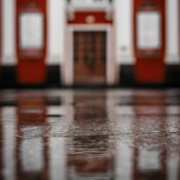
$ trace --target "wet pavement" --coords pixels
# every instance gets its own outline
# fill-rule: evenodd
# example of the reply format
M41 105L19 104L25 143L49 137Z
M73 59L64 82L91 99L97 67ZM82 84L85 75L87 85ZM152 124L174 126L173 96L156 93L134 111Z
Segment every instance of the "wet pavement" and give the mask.
M14 180L18 179L73 180L173 180L180 180L180 90L175 89L169 90L125 90L120 89L106 90L72 90L67 90L8 90L0 91L0 179Z

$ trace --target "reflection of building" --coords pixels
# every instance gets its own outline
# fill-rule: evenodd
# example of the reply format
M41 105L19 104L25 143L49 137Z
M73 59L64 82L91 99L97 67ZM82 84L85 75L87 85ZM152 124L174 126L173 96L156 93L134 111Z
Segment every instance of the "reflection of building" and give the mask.
M43 137L42 138L43 134L38 134L33 137L26 137L26 134L31 131L35 130L43 126L45 126L46 122L46 109L45 98L41 96L30 96L24 95L26 96L20 96L18 100L17 115L18 119L17 124L17 129L18 133L16 153L17 163L17 175L18 179L22 179L31 177L33 179L49 179L48 164L49 160L48 153L49 148L48 147L48 139L47 137Z
M175 105L168 106L164 106L166 100L162 94L161 98L158 93L148 95L152 98L147 99L144 91L140 91L140 97L136 94L130 93L125 90L124 93L117 91L109 91L106 93L99 91L93 95L89 96L90 93L75 91L74 96L72 91L61 93L53 91L53 96L46 98L40 93L35 95L25 94L21 92L14 96L12 90L7 96L2 92L0 99L0 170L0 175L1 179L53 179L116 179L126 179L133 180L146 179L179 180L180 157L179 150L179 106ZM116 131L122 128L124 133L120 133L114 136L110 135L86 135L91 127L95 130L95 124L97 127L97 132L102 133L102 126L106 124L106 129ZM69 128L70 137L61 137L58 133L64 126ZM115 110L120 99L127 106L118 105L118 117ZM116 98L121 96L126 98L130 96L133 97L134 103L129 103L129 99ZM57 94L62 97L60 107L57 101ZM157 128L160 132L166 130L167 133L157 132ZM52 102L54 98L56 100L54 104ZM135 109L133 104L137 104ZM141 99L142 95L145 98ZM67 125L63 126L64 122Z
M2 72L1 77L1 84L5 86L16 86L16 80L20 83L40 83L44 82L50 85L75 85L79 84L108 85L133 84L135 75L137 76L136 82L177 83L176 77L179 73L179 51L178 46L179 42L178 25L178 0L167 0L164 5L161 0L75 0L33 0L29 1L13 0L1 0L2 6L0 6L3 13L1 17L2 23L0 33L2 30L2 39L0 45L2 54L1 65ZM148 28L148 33L145 32L146 27L150 23L156 28ZM158 65L158 58L162 53L161 61ZM29 27L25 26L27 20L30 20ZM138 58L139 55L141 63L135 63ZM29 38L32 34L38 38ZM134 24L135 22L139 24L137 29ZM142 6L133 8L133 6L138 6L140 3ZM16 62L18 65L18 71L16 71ZM135 43L140 49L134 47ZM160 17L165 17L162 22ZM138 28L141 30L135 34ZM159 24L163 24L163 29ZM149 63L144 64L145 60ZM137 11L139 13L136 18ZM146 39L150 39L147 43ZM9 75L9 79L5 78ZM13 17L16 13L16 18ZM148 24L146 19L149 19ZM20 32L23 31L23 36ZM144 74L148 75L145 78ZM137 66L135 71L135 64Z
M75 107L74 122L72 123L76 124L77 128L81 129L82 133L84 130L84 134L76 137L69 138L67 144L68 149L67 156L67 172L69 179L89 178L98 179L110 179L114 178L115 159L114 154L114 150L110 141L109 136L97 135L92 136L87 135L87 133L91 133L89 128L95 129L93 130L96 131L96 126L101 132L100 128L102 125L107 123L106 100L103 93L100 97L96 96L89 97L88 94L85 95L86 99L80 95L76 94L74 96L74 109Z
M166 111L164 107L165 99L163 93L157 97L157 94L151 94L148 95L152 98L142 98L137 96L135 99L136 105L134 108L135 114L136 131L134 132L140 134L139 138L136 138L134 141L135 146L133 154L134 158L133 169L134 180L145 179L150 179L148 178L167 180L167 158L166 154L167 152L165 147L161 144L161 139L162 137L155 133L165 131L166 127L165 121ZM157 146L156 148L151 148L150 145L153 144ZM157 141L160 142L156 145ZM148 135L146 135L150 132L152 132ZM142 94L143 97L143 91Z
M93 177L94 179L98 178L102 178L106 177L111 178L114 176L114 158L113 154L110 149L108 139L108 137L99 136L91 136L89 137L80 137L72 138L72 139L69 143L68 152L67 157L68 155L68 161L67 163L68 175L70 179L74 179L83 178Z
M40 93L36 93L32 92L24 93L25 92L14 95L14 94L11 90L11 93L3 94L0 99L0 105L2 106L0 109L0 131L1 135L0 144L0 179L56 179L57 177L61 179L66 179L65 175L65 148L64 139L62 138L45 137L45 134L48 133L48 123L50 122L48 118L52 118L57 116L57 112L61 113L59 110L55 112L51 110L57 110L59 106L58 98L49 97L47 98ZM46 131L41 130L46 128ZM47 114L49 115L47 118Z
M161 153L163 153L163 152L156 150L153 151L143 150L137 148L137 149L134 150L134 158L135 158L133 170L134 176L134 180L145 179L149 179L149 178L166 180L167 178L167 174L166 176L167 170L166 157L164 153L161 159Z
M179 145L176 146L177 141L175 139L173 140L174 135L170 132L178 133L178 125L179 119L176 119L176 115L179 114L179 106L164 106L168 101L168 97L166 100L166 95L161 91L155 91L153 92L141 90L141 91L134 92L130 91L130 92L125 91L124 93L121 92L119 96L121 101L118 106L117 109L118 116L117 120L118 122L116 126L122 127L122 131L126 133L122 137L117 143L116 152L116 172L120 180L121 179L131 179L135 180L146 179L154 179L152 180L160 179L164 180L179 179L179 162L180 158L179 153ZM129 169L129 171L125 170Z

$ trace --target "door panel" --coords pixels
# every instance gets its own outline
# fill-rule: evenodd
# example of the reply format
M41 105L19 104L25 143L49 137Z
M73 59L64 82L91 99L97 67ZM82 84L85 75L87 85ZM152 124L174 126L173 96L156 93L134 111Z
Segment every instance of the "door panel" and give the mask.
M79 84L102 85L106 83L106 32L102 31L103 32L81 32L77 31L79 32L74 32L74 82L75 84Z
M16 41L17 63L17 79L18 83L25 84L41 84L45 83L46 79L46 65L45 61L46 51L46 47L47 15L46 0L16 0L16 37Z
M165 79L165 64L164 60L165 54L166 40L165 36L166 32L165 30L166 25L165 14L166 14L165 9L166 5L165 1L157 0L134 0L134 16L133 14L134 22L134 48L136 61L135 66L135 78L136 82L141 83L163 83Z

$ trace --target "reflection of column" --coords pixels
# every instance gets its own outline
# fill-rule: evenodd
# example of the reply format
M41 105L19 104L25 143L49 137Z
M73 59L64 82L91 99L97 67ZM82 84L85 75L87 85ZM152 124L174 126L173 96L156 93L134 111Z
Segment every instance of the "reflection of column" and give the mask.
M68 138L67 145L68 152L67 153L67 168L68 170L67 175L69 179L74 179L92 177L95 179L97 178L102 178L107 177L105 178L109 179L113 178L114 174L114 161L113 150L109 141L109 136L87 136L85 133L84 136L79 136L71 138ZM83 92L83 94L79 92L75 92L74 97L74 122L79 130L86 128L87 132L90 130L86 126L91 127L94 125L99 126L107 123L108 119L107 120L106 103L106 94L102 93L103 92L94 94Z
M180 179L180 152L179 154L179 159L178 172L178 179Z
M66 172L65 167L66 169L66 156L65 143L65 139L60 137L52 137L49 139L50 147L50 152L49 156L50 160L49 164L50 166L50 179L53 180L66 180Z
M15 172L16 172L15 159L15 151L16 141L15 137L16 119L16 108L14 107L3 107L1 110L1 129L2 127L1 132L3 137L4 138L0 140L2 147L1 145L2 157L2 164L3 168L1 169L5 170L1 172L4 174L1 174L3 178L1 179L9 179L13 180L16 179Z
M63 92L64 99L63 100L65 112L65 120L69 125L73 122L74 114L74 109L73 105L74 101L73 96L74 95L72 90L65 90L67 91Z
M130 147L126 145L124 145L120 142L118 142L117 145L116 149L117 153L116 160L116 176L119 178L117 179L130 180L132 179L132 159L133 159L132 155L132 151L131 147Z
M2 113L2 109L0 106L0 170L2 170L4 165L3 158L3 140L2 142L3 138L3 128L2 119L2 115L1 111ZM0 179L3 179L3 174L4 173L0 172Z
M137 180L140 179L152 178L157 179L166 180L167 164L166 160L167 156L166 147L161 146L161 148L151 149L147 149L151 144L152 146L154 139L160 143L161 143L161 137L156 133L162 133L165 128L165 118L166 114L164 104L165 103L163 94L153 94L146 92L142 93L141 95L136 97L135 100L136 103L134 109L136 116L134 123L135 128L134 133L138 133L140 135L134 139L135 146L134 150L133 175L133 179ZM148 135L147 137L146 132Z
M130 180L132 179L132 170L133 152L132 148L129 145L133 144L132 140L133 139L128 137L128 145L127 143L123 143L124 138L127 134L131 134L132 132L131 128L133 124L133 118L131 118L131 116L133 117L134 115L133 109L131 105L126 105L127 102L130 103L126 100L132 100L130 101L134 100L128 97L132 96L131 91L116 91L112 90L114 91L108 91L108 104L109 118L115 127L114 128L118 130L118 133L125 133L119 137L124 137L120 140L117 140L116 145L116 153L115 158L116 166L115 164L116 175L117 179Z
M65 140L67 140L63 137L53 137L51 136L59 134L59 132L65 131L65 127L72 122L73 118L72 105L72 91L68 90L64 91L50 91L50 92L49 96L54 95L56 96L54 97L60 98L61 96L61 103L57 105L57 104L52 106L52 105L47 107L47 112L48 116L47 120L48 124L51 128L50 132L49 145L49 171L49 175L51 180L65 180L66 178L66 157Z
M29 94L24 96L23 95L19 96L18 102L17 117L18 115L17 131L18 135L16 151L17 163L17 175L18 179L25 179L30 177L30 178L34 179L38 178L39 179L48 179L49 177L48 170L49 172L48 165L49 158L48 155L48 138L42 137L45 134L37 135L41 137L36 137L31 131L34 129L38 130L37 129L43 126L45 126L46 122L46 110L45 101L44 97L37 95L39 96L36 96ZM31 132L32 135L26 135L27 132Z
M169 152L166 154L168 155L167 158L168 156L167 161L167 179L170 180L179 180L180 178L180 154L178 153L173 153L173 154Z
M52 135L62 133L61 135L65 136L67 132L68 133L69 126L70 128L73 122L74 116L73 95L73 91L71 90L67 90L65 91L61 91L57 93L51 91L53 95L56 95L56 97L60 96L61 98L61 105L59 106L50 106L47 108L47 112L48 116L47 121L48 123L51 127L50 135ZM54 117L57 117L61 119L61 120L56 119L55 121Z
M173 105L166 106L166 110L167 116L165 119L166 119L166 128L168 136L169 144L168 143L167 160L167 179L170 180L179 180L180 178L180 154L178 151L177 153L179 146L177 145L178 147L174 146L174 144L170 144L175 141L176 141L176 137L180 129L178 128L180 128L179 123L180 125L180 118L179 120L180 110L179 105L175 105L171 104ZM168 98L172 95L167 93L167 97L166 101L168 102L169 100ZM172 148L175 148L175 151L170 150L172 145ZM179 140L178 138L177 142Z

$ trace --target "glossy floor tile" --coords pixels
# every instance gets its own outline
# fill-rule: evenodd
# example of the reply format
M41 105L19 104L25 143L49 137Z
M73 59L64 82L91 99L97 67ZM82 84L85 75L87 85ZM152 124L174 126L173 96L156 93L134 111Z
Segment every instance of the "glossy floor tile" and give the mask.
M19 179L66 180L168 180L180 180L180 90L176 89L168 90L127 90L113 89L111 90L18 90L6 90L0 91L0 179L15 180Z

